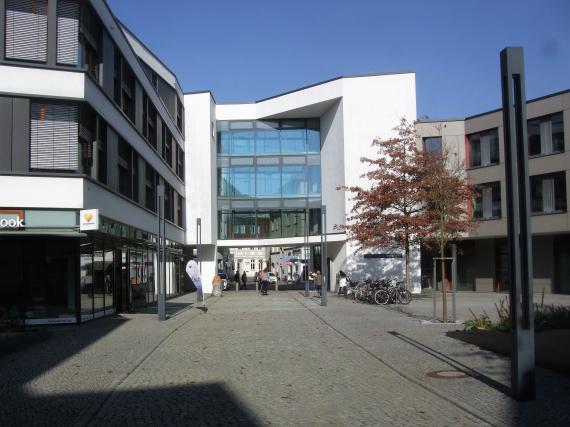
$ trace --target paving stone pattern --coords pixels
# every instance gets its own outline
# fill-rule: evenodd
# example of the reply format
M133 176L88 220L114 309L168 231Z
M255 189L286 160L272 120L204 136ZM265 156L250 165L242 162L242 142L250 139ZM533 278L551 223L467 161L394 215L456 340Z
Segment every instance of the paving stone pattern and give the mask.
M179 425L184 426L298 426L327 425L365 426L400 425L460 426L465 425L569 425L568 409L559 398L544 400L546 390L553 395L570 396L570 380L547 371L539 370L539 401L519 406L504 394L508 380L508 360L444 336L448 326L422 325L417 319L379 307L356 304L342 298L330 297L329 307L320 307L315 298L305 298L298 292L274 292L265 297L249 290L209 299L207 314L190 307L161 324L151 312L101 319L84 325L52 328L53 338L0 359L0 425L91 426ZM454 369L469 373L465 379L441 379L427 377L428 372ZM189 294L172 303L183 306L195 297Z

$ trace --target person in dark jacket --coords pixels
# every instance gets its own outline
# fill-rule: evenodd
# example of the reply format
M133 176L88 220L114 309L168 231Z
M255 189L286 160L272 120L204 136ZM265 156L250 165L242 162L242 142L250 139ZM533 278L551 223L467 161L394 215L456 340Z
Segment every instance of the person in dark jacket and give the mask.
M245 271L244 271L241 277L242 285L243 286L239 289L247 289L247 275Z
M240 283L240 277L239 272L237 269L236 271L233 279L236 287L237 290Z

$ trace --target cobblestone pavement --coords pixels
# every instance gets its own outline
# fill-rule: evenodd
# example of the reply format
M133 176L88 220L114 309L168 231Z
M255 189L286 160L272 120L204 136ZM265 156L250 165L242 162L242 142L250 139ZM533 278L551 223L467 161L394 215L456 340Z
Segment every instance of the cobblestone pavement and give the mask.
M456 318L461 321L473 318L470 310L477 315L487 313L491 319L497 319L497 311L495 305L499 305L501 300L505 300L508 304L509 293L479 292L474 292L460 291L456 293ZM433 315L433 305L432 294L428 292L420 295L414 295L414 304L406 305L391 305L389 309L397 311L419 318L426 319L432 319ZM570 306L570 295L552 294L545 294L534 292L534 302L538 304L544 303L546 305L552 304ZM438 292L436 302L436 318L442 320L442 299L441 292ZM452 295L449 291L447 294L448 318L452 319Z
M338 425L361 426L396 425L569 425L568 407L560 402L570 394L570 380L539 369L539 400L522 406L515 403L504 394L508 371L508 360L447 337L444 333L449 326L420 324L416 319L379 307L356 304L342 298L330 298L328 307L320 307L315 299L302 297L298 292L279 292L263 297L253 292L239 292L208 300L209 311L205 314L195 309L188 309L161 324L149 313L117 316L74 327L52 328L53 337L25 350L0 358L0 425L78 425L82 426L133 425L233 425L237 426L294 425ZM458 369L470 375L460 379L437 379L426 375L433 371ZM174 302L182 305L194 296L185 296ZM545 399L546 389L552 398Z

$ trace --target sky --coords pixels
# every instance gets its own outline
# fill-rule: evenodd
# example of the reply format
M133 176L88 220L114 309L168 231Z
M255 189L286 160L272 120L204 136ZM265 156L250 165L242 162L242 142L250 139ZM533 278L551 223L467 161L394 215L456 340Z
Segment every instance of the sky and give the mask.
M114 14L176 74L184 92L211 90L217 102L253 101L343 75L407 71L416 72L417 116L438 119L461 118L501 107L499 53L506 46L524 47L527 100L570 88L570 0L198 0L107 0Z

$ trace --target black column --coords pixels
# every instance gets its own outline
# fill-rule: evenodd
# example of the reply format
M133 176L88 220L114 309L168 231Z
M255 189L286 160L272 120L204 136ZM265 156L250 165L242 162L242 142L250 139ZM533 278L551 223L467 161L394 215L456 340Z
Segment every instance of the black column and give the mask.
M511 335L512 341L511 374L511 390L514 398L520 401L535 400L535 368L533 306L532 236L531 232L528 160L528 150L523 50L519 47L509 47L501 51L501 74L506 176L507 211L510 290Z

